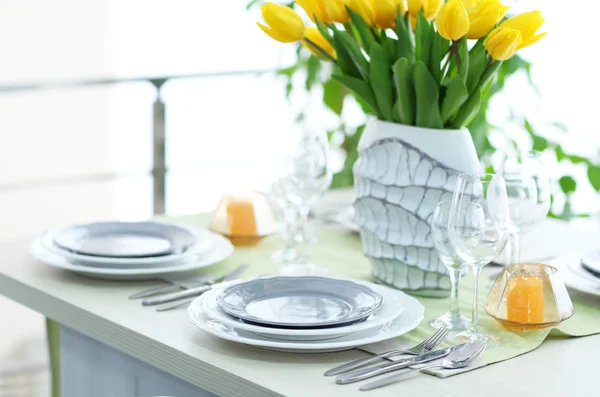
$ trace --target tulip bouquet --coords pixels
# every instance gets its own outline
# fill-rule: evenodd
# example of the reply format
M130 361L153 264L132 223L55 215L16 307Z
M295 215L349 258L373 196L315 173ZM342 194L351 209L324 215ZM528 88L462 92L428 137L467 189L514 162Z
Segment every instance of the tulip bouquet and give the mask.
M259 27L274 39L284 43L299 42L315 55L334 64L333 78L349 89L380 120L429 128L459 128L467 125L477 113L484 97L489 94L489 87L502 61L509 59L515 52L540 40L546 33L536 34L543 22L540 11L529 12L504 20L508 8L497 0L421 0L362 0L296 0L314 23L314 27L307 27L302 19L291 7L269 2L261 7L266 26L258 22Z

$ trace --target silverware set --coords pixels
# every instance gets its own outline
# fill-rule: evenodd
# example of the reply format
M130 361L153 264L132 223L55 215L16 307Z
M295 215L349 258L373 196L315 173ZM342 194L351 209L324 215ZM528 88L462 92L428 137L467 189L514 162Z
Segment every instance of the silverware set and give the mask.
M442 349L434 350L444 339L451 330L442 327L428 338L412 348L406 349L395 349L362 359L356 360L334 368L325 372L324 376L336 376L335 382L342 385L360 381L384 374L404 369L408 370L367 384L360 387L361 392L385 386L404 379L413 373L435 368L454 369L466 367L485 350L485 343L478 342L472 343L465 343ZM365 368L361 368L378 360L400 355L408 355L413 357ZM413 366L430 362L428 365L410 369ZM441 363L436 361L443 359Z
M183 306L187 304L205 292L222 283L236 279L248 269L248 265L242 264L224 275L216 277L212 276L202 276L181 280L177 278L163 278L162 280L170 283L170 285L155 287L130 295L128 299L142 299L142 306L156 306L156 311L164 311Z

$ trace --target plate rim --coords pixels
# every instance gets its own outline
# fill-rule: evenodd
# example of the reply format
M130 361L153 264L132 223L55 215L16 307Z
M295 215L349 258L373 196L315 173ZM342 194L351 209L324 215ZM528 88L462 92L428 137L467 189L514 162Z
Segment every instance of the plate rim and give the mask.
M42 242L42 237L38 237L34 239L30 246L30 254L37 260L49 266L81 274L85 274L101 276L153 276L172 273L188 271L205 267L218 263L229 257L233 253L234 249L233 245L225 238L215 233L210 232L218 237L222 244L221 253L215 257L219 259L210 258L204 261L198 260L195 256L183 261L181 265L177 266L170 265L165 267L129 268L110 268L95 266L89 266L73 263L69 263L68 259L47 249ZM46 259L50 255L50 260Z
M123 258L95 256L89 255L78 254L62 248L53 244L52 235L56 229L49 230L39 237L43 239L43 244L52 251L57 251L56 254L63 256L80 263L91 264L95 267L103 267L96 265L101 264L111 265L125 263L131 265L139 265L137 266L157 264L168 262L176 262L183 259L198 250L200 254L204 248L203 244L207 238L212 238L216 235L231 243L229 240L217 233L211 231L207 228L193 227L189 229L199 237L197 244L199 248L192 247L185 252L153 257L145 257L141 258L137 257Z
M289 349L305 352L317 352L330 349L350 349L385 340L400 336L413 330L423 321L425 308L417 299L408 295L398 289L397 293L404 299L406 299L405 308L414 305L415 312L411 321L401 328L393 332L389 330L389 326L382 333L381 329L374 334L360 339L347 341L337 342L335 340L319 341L301 341L297 342L274 340L254 340L250 337L241 336L235 337L223 332L219 332L213 328L205 325L190 315L190 308L188 308L188 319L193 325L218 338L257 347L264 347L284 350ZM392 322L400 320L406 313L406 309L395 319ZM356 332L346 336L356 335ZM201 295L198 299L204 299ZM206 314L200 313L202 315L208 317Z
M104 222L94 222L83 224L72 225L56 229L53 234L53 243L65 250L79 254L94 257L103 257L123 259L124 258L142 258L163 256L178 252L183 252L188 248L194 244L197 238L191 231L184 227L173 224L153 221L136 221L132 222L116 221L108 221ZM170 242L170 247L157 252L153 254L113 255L105 255L83 251L78 247L71 245L73 238L68 236L69 233L77 233L78 228L84 233L90 234L90 229L109 225L121 225L126 227L135 228L136 226L147 225L162 227L173 230L182 235L183 239L188 239L175 247L176 241L170 236L165 233L162 237Z
M214 317L214 310L205 310L209 300L214 299L212 297L229 286L224 286L211 290L204 294L205 298L202 300L197 299L192 302L189 309L193 311L197 310L205 313L210 317L227 325L241 329L250 332L259 333L262 335L283 336L290 337L296 336L300 337L323 336L339 335L357 332L386 324L403 313L404 307L395 290L381 284L377 284L362 280L352 280L355 282L367 285L373 287L377 290L385 291L386 295L380 294L383 299L380 310L387 304L396 304L389 301L396 298L398 308L393 308L395 314L383 317L370 323L367 318L367 321L340 327L324 328L296 328L294 329L284 328L262 327L258 325L236 321L235 317L227 318L228 314L223 311L222 317ZM216 297L214 297L217 308L221 310L216 303ZM239 283L244 281L236 281Z
M565 271L562 275L562 279L566 286L577 291L596 296L600 296L600 281L598 288L594 288L593 283L573 268L581 259L580 255L565 257L565 265L560 269ZM586 271L582 267L581 271Z
M381 306L383 299L381 295L377 293L367 286L356 283L354 280L312 275L304 276L273 275L249 280L232 285L226 287L222 294L217 297L217 303L223 311L232 316L251 322L259 324L283 327L307 328L339 325L357 321L366 318ZM225 301L226 297L227 291L254 283L264 282L274 279L287 279L287 281L294 278L301 278L305 280L310 278L314 279L318 279L324 282L331 281L338 283L345 283L359 289L364 293L372 297L376 301L373 305L360 311L354 312L354 317L348 316L352 313L338 319L314 323L304 323L300 324L296 323L272 321L263 319L255 316L240 308Z

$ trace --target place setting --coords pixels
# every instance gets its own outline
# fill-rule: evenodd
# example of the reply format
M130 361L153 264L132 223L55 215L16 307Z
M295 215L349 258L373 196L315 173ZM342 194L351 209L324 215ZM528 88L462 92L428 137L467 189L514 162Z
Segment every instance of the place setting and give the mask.
M118 280L146 280L176 275L175 280L182 274L220 262L233 254L234 247L226 238L207 229L201 228L188 228L172 224L155 222L103 222L72 226L50 231L34 239L30 247L31 255L46 265L92 278Z

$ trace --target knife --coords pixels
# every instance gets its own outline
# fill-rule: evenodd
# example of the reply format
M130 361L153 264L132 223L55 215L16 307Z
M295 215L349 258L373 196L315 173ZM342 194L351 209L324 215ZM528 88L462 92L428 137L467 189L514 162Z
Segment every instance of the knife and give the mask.
M138 299L160 294L180 291L204 285L210 282L215 278L211 275L198 276L189 278L189 274L187 279L179 275L175 275L173 276L167 276L157 279L168 283L170 284L144 290L133 294L129 296L129 299Z
M199 295L211 289L214 284L235 279L248 269L249 265L240 265L229 273L210 282L206 285L181 291L148 298L142 300L142 305L147 306L165 303L180 299Z
M372 367L355 370L338 376L336 379L336 384L347 384L352 383L373 377L382 374L401 369L406 368L412 365L423 363L431 361L448 356L453 351L463 346L465 344L461 344L455 346L430 352L414 357Z

